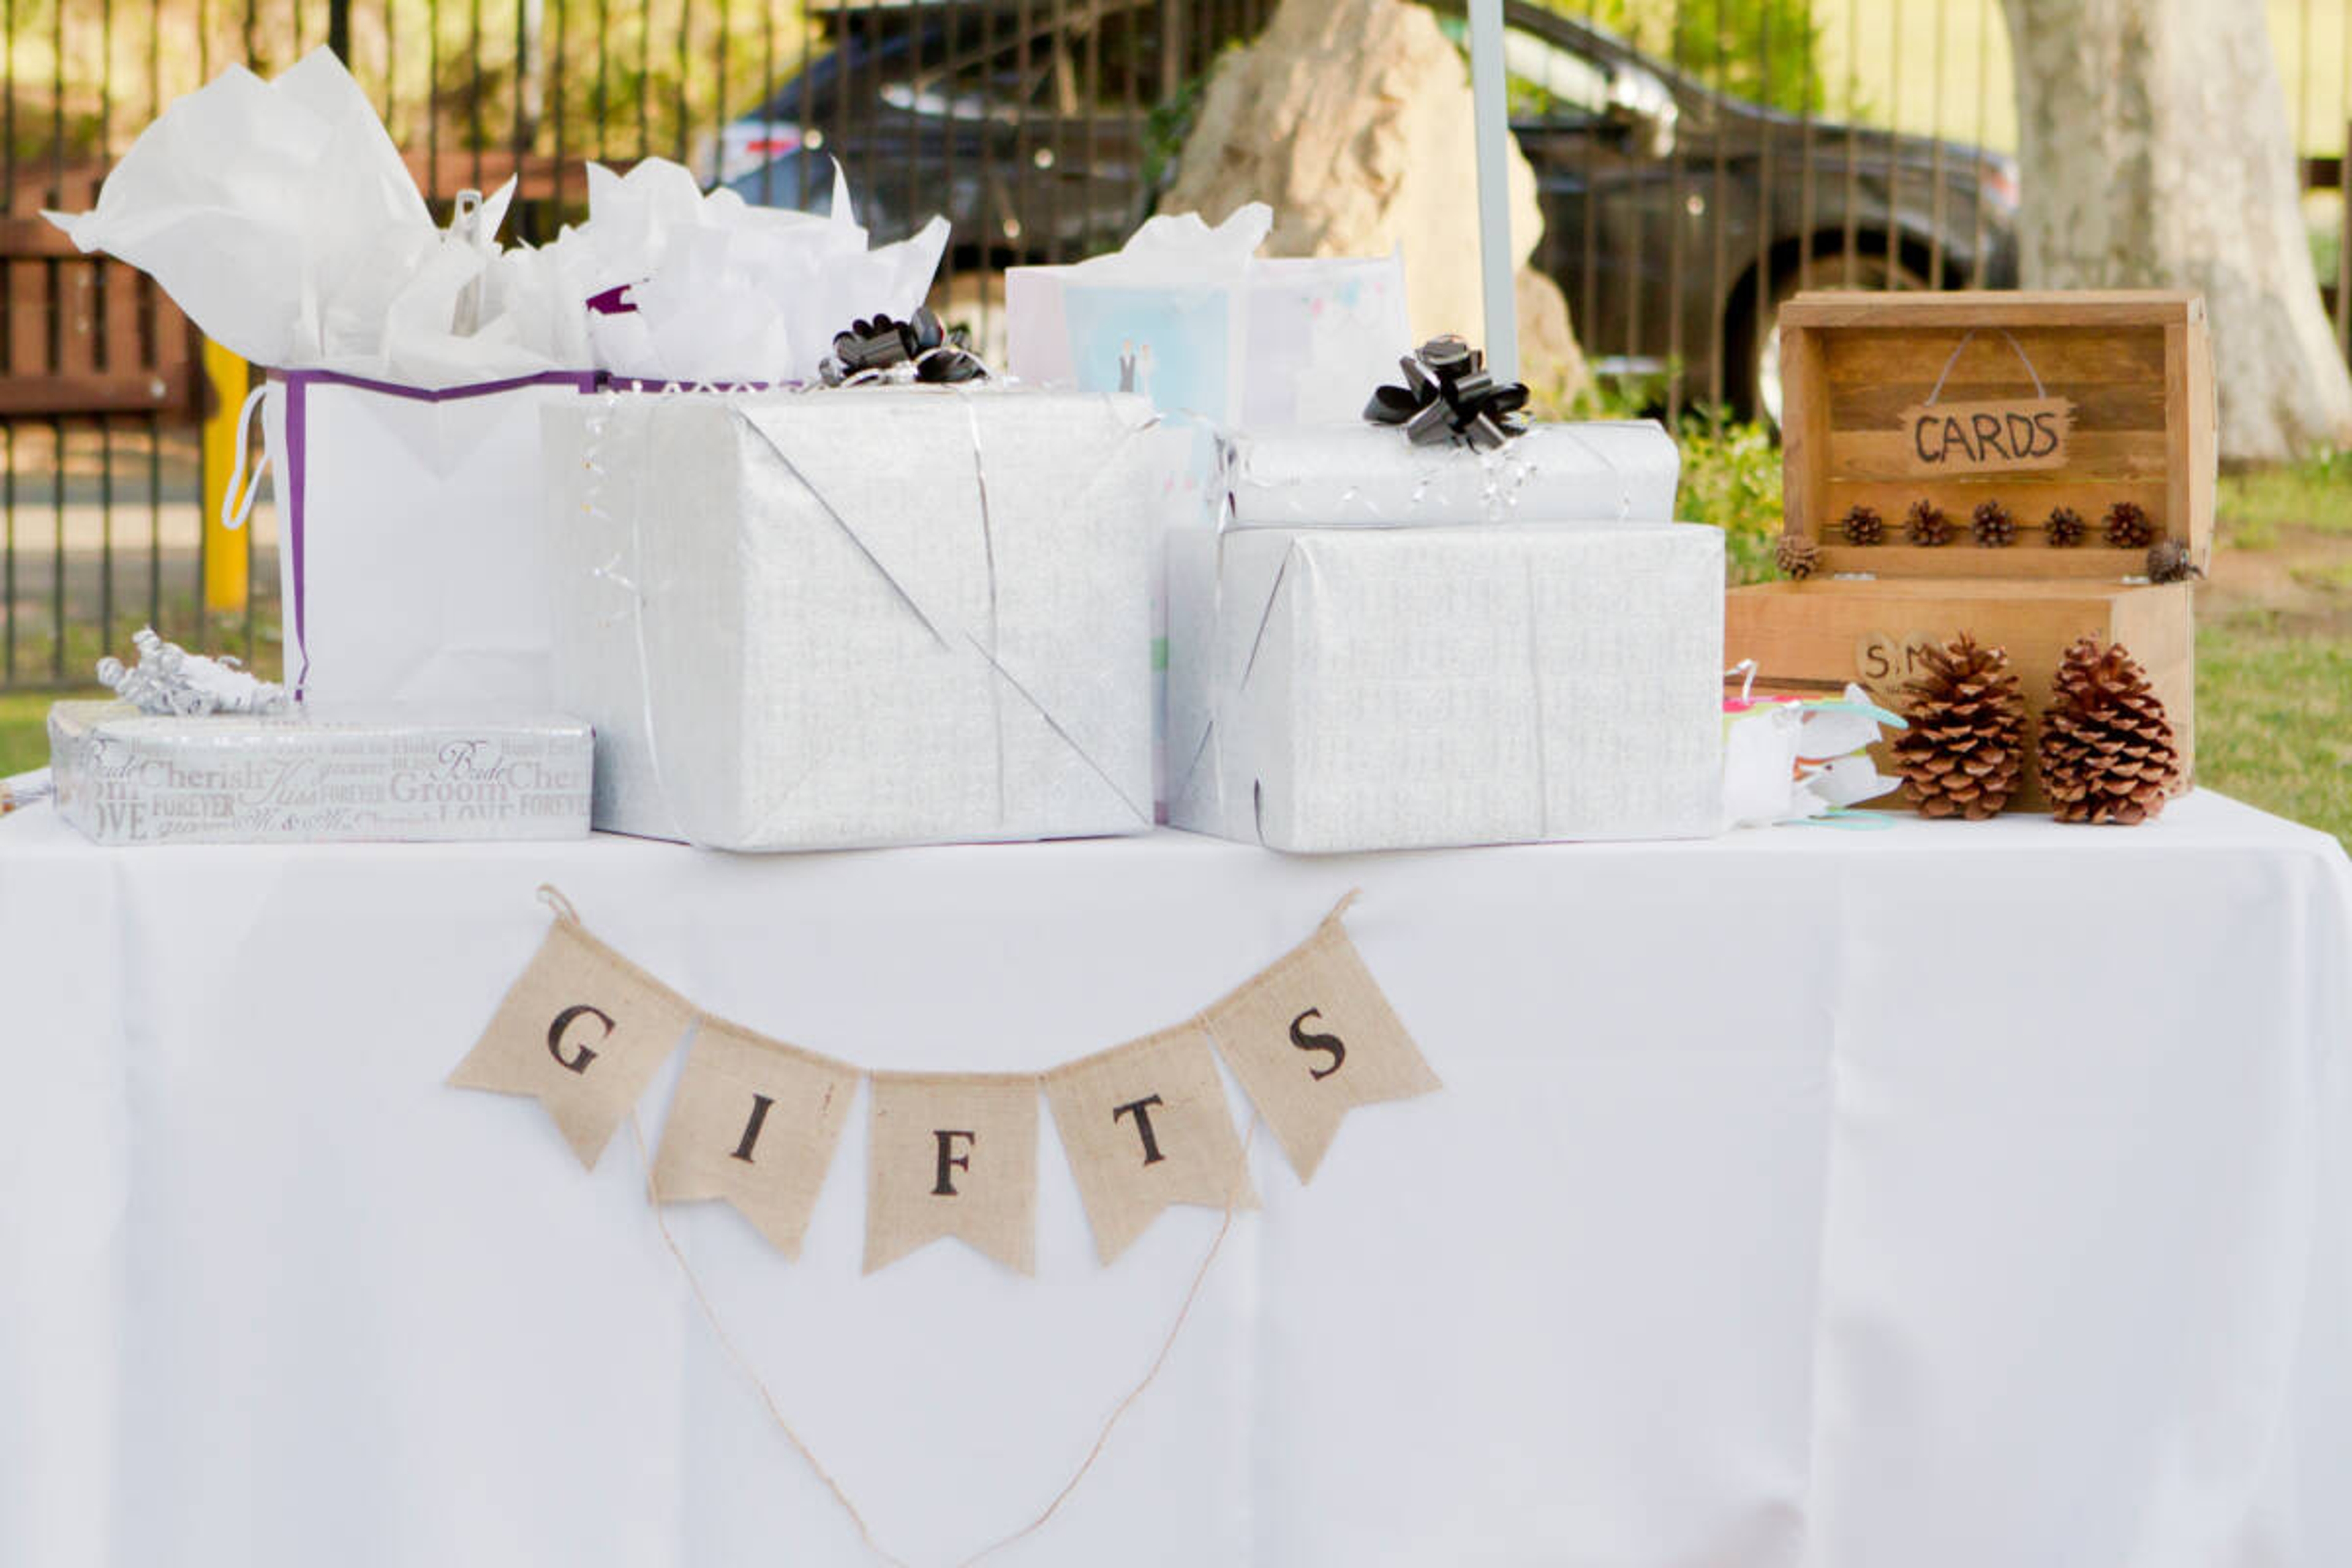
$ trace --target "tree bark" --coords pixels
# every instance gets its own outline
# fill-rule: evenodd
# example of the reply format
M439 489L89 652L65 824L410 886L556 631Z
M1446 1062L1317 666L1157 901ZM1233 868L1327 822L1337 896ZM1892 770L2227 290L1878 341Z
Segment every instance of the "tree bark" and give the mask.
M2253 0L2002 0L2011 37L2021 134L2021 268L2027 288L2189 287L2204 293L2213 332L2224 457L2279 460L2320 444L2352 441L2352 383L2323 311L2300 212L2300 190L2284 98L2262 6Z

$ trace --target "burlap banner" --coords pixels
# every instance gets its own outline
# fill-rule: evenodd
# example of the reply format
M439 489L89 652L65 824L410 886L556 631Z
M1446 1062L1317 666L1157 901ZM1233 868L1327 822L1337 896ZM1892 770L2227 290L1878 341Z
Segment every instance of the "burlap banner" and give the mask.
M1206 1010L1176 1026L1036 1074L867 1072L704 1014L588 933L562 895L543 889L559 919L450 1084L538 1098L583 1165L592 1165L689 1026L694 1032L649 1183L657 1202L726 1201L787 1258L795 1258L862 1080L869 1095L865 1271L875 1271L935 1240L952 1237L1023 1275L1034 1272L1039 1095L1046 1099L1103 1264L1113 1262L1172 1204L1231 1212L1258 1204L1216 1058L1222 1056L1304 1182L1312 1178L1349 1109L1424 1094L1440 1086L1346 934L1339 905L1305 942Z

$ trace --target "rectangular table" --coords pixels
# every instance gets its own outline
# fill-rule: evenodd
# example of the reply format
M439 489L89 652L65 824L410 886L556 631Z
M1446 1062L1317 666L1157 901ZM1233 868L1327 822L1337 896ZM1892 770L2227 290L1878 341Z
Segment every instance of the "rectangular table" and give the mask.
M2352 870L2332 839L2202 794L2141 830L2058 827L2042 819L1750 832L1704 844L1544 847L1304 860L1192 837L746 859L607 837L575 845L95 850L41 809L0 822L0 1052L10 1123L0 1143L0 1562L32 1564L865 1564L870 1557L704 1322L655 1227L628 1133L586 1174L530 1102L442 1087L546 927L533 888L556 883L599 934L711 1013L868 1068L1041 1068L1182 1019L1292 944L1350 886L1354 940L1447 1088L1354 1114L1308 1187L1257 1137L1258 1211L1239 1216L1166 1363L1055 1519L991 1563L1191 1568L1538 1563L1761 1568L2339 1568L2352 1553ZM1111 1268L1098 1268L1058 1146L1041 1149L1038 1278L1019 1279L950 1242L862 1278L863 1105L853 1115L797 1264L715 1205L670 1209L677 1236L745 1356L891 1552L910 1564L955 1564L1039 1512L1160 1345L1220 1216L1175 1209ZM672 1082L666 1070L639 1110L653 1138Z

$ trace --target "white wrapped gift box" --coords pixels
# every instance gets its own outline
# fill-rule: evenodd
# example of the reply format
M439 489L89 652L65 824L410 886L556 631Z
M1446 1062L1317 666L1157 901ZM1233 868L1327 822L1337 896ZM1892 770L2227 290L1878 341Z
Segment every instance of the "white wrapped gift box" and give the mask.
M1698 526L1511 523L1395 528L1236 529L1181 534L1171 541L1171 818L1176 825L1294 852L1332 852L1538 840L1703 837L1719 831L1724 550L1720 531Z
M1649 420L1538 424L1488 454L1452 443L1417 447L1397 428L1363 423L1234 436L1228 460L1233 522L1241 527L1418 526L1433 522L1580 521L1655 522L1674 518L1679 473L1679 449L1664 427Z
M278 714L152 715L123 702L75 700L54 704L47 723L59 813L88 837L105 844L577 839L588 832L592 741L587 725L571 717L509 709L306 704Z
M866 386L812 392L610 394L548 410L546 431L558 692L597 728L596 826L731 849L787 849L1077 837L1147 831L1152 824L1152 510L1177 472L1176 448L1139 398L980 387Z

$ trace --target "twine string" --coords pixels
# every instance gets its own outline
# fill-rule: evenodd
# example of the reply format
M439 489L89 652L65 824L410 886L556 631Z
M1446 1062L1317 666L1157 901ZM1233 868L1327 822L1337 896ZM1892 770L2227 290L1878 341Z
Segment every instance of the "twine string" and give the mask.
M1932 406L1937 403L1945 385L1962 353L1979 330L1972 327L1965 331L1943 368L1924 406ZM2012 333L2004 328L1995 329L2009 344L2032 380L2037 398L2046 397L2047 394L2038 370Z
M633 1109L628 1121L658 1234L724 1354L759 1395L769 1418L850 1520L866 1550L887 1568L911 1568L880 1543L863 1513L786 1415L773 1392L732 1336L665 1215L641 1123ZM1034 1519L1008 1535L960 1561L955 1568L970 1568L1035 1534L1051 1521L1093 1469L1122 1421L1160 1375L1197 1302L1212 1268L1232 1229L1247 1183L1248 1159L1261 1119L1254 1117L1244 1136L1234 1184L1217 1229L1194 1272L1180 1305L1148 1368L1107 1416L1089 1448L1064 1485Z

